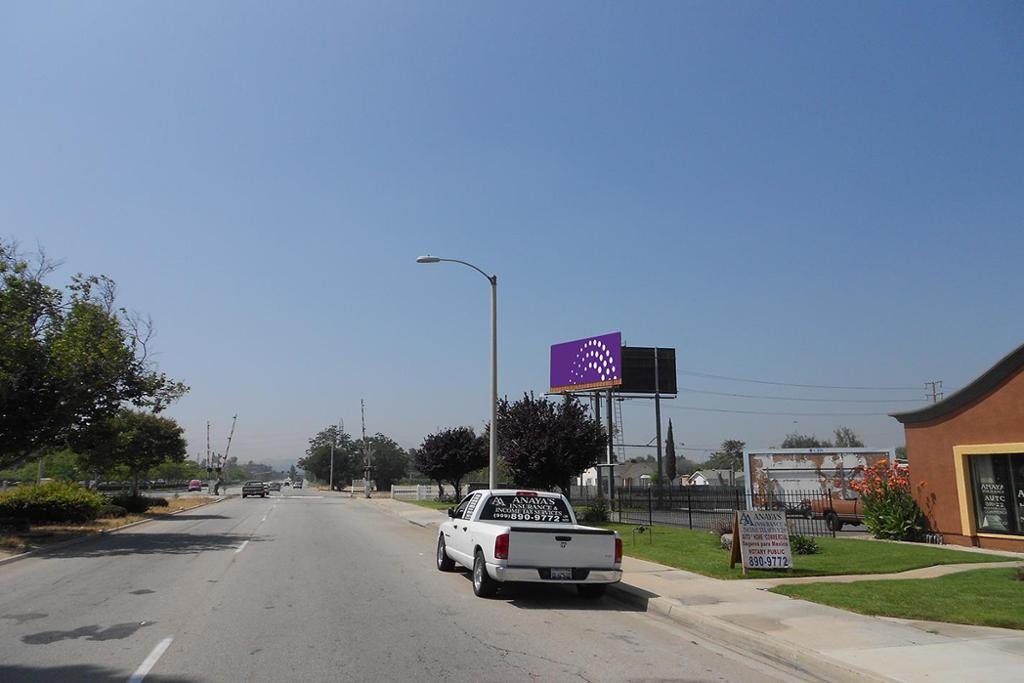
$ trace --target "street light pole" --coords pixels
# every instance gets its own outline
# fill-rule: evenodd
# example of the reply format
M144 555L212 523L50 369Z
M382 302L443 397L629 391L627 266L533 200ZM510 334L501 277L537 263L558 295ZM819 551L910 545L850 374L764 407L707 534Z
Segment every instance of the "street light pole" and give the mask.
M416 262L422 264L445 262L459 263L475 270L485 277L491 285L491 411L490 434L489 463L489 489L497 489L497 404L498 400L497 379L497 276L488 274L478 267L468 262L457 259L444 258L427 255L416 258Z

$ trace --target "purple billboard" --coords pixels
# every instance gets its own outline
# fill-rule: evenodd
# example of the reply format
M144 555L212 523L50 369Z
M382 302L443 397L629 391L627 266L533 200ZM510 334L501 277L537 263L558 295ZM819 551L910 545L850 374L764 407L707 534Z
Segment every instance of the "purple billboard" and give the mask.
M601 388L615 386L622 384L621 353L621 332L608 334L552 345L550 354L550 392L560 392Z

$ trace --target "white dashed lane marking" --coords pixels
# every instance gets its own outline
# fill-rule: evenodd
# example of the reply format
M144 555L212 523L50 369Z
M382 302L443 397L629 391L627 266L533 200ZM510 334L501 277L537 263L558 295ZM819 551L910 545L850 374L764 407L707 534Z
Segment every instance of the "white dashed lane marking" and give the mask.
M167 637L160 641L129 679L127 683L141 683L149 672L172 643L174 637Z

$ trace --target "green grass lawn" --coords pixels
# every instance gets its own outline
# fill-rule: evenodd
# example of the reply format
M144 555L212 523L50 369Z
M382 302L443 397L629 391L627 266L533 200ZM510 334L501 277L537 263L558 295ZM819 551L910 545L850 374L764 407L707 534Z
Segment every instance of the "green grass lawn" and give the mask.
M445 510L456 505L455 503L449 502L443 502L428 500L401 500L404 502L414 504L422 507L440 510Z
M858 581L851 583L820 583L779 586L772 589L776 593L837 607L863 614L1020 629L1024 629L1024 581L1015 579L1016 569L978 569L931 579Z
M968 552L927 545L913 545L853 539L826 538L816 538L821 550L817 555L793 555L794 570L789 573L778 571L748 571L748 578L893 573L935 565L1011 561L1017 558ZM632 531L635 525L607 524L603 526L617 530L624 541L624 553L630 556L722 579L743 579L740 567L729 569L729 552L719 548L719 535L702 531L655 526L652 533L637 534L634 543Z

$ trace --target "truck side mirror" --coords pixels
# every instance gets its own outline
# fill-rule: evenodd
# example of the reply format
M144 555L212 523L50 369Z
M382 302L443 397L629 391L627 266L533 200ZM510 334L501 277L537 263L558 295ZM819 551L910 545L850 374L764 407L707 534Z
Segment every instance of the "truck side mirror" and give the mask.
M448 515L451 519L456 517L456 513L455 508L451 507L450 506L447 510Z

